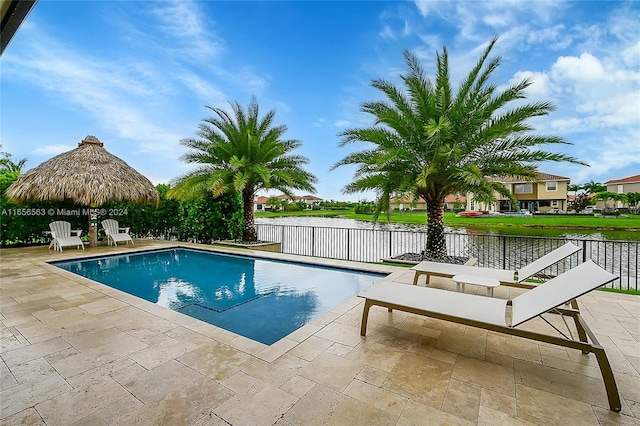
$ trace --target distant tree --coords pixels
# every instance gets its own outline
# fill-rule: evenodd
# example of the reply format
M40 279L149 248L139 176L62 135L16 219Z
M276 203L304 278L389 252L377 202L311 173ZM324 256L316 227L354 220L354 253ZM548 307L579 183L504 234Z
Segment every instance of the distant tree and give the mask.
M264 189L274 189L291 196L294 189L315 192L313 184L317 181L316 177L301 167L309 162L306 157L290 154L302 144L296 139L281 139L287 129L286 125L273 126L275 110L268 111L263 117L259 117L259 107L254 97L246 110L238 102L230 103L233 115L218 107L206 107L214 112L215 116L204 119L205 124L201 124L197 133L199 139L183 139L180 143L192 150L181 157L184 162L200 164L198 168L175 179L175 187L171 189L170 195L181 198L201 195L208 191L216 196L231 192L238 192L242 195L244 216L243 241L257 241L257 235L254 220L254 198L257 191Z
M587 183L582 185L582 189L583 189L589 194L595 194L608 191L606 185L604 185L600 183L594 182L592 179L591 181Z
M266 205L276 209L277 210L281 210L285 204L284 201L277 197L274 196L267 198Z
M628 206L633 208L637 208L640 203L640 193L632 192L626 193L626 194Z
M610 192L607 191L597 192L594 198L598 200L603 200L605 204L605 207L608 208L608 204L607 201L611 200L616 201L627 202L627 195L625 194Z
M16 162L13 160L13 156L9 152L2 151L2 146L0 143L0 171L9 173L11 172L21 174L23 168L28 159L24 158Z
M569 192L574 192L574 195L577 195L577 191L581 190L582 188L582 186L578 184L569 184L567 188Z
M362 111L373 116L374 126L348 129L341 133L343 146L356 142L365 142L371 145L368 149L350 154L333 166L357 165L353 181L344 188L345 193L376 191L377 199L374 218L389 210L391 197L410 194L427 202L427 241L423 257L442 259L447 255L444 227L445 197L450 194L472 192L477 200L495 200L495 192L515 202L508 188L490 178L494 176L510 176L533 181L537 178L537 163L549 161L564 161L585 164L567 155L544 151L541 147L550 144L567 144L561 137L532 135L531 118L545 116L555 108L550 102L522 103L533 80L525 79L499 90L499 86L491 82L492 75L500 63L500 58L488 59L497 39L490 42L475 66L464 77L457 91L452 87L447 48L436 55L436 69L432 80L427 74L416 56L405 50L404 55L408 71L400 76L404 87L398 87L388 80L376 79L371 85L385 94L386 100L362 103ZM516 101L518 106L509 108Z
M461 201L457 196L453 203L453 209L456 210L460 210L464 208L464 202Z
M567 188L568 192L573 192L573 199L569 199L568 206L570 210L580 211L585 207L582 204L584 197L579 197L577 192L584 188L578 184L569 184Z
M27 161L27 158L14 162L12 154L2 151L2 146L0 143L0 194L3 195L8 186L18 178L22 172L22 170Z

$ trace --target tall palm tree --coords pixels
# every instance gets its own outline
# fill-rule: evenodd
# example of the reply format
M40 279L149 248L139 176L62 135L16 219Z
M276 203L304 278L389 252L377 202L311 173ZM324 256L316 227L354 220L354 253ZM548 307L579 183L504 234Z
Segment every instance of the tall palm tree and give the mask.
M582 189L583 189L581 185L577 184L570 184L567 186L567 190L574 193L574 196L576 196L578 191Z
M582 189L586 191L588 195L589 194L596 194L602 192L606 192L607 190L607 186L601 183L590 180L589 182L583 185L582 184Z
M257 236L254 221L254 199L256 192L262 189L275 189L293 197L292 190L303 190L307 192L315 192L314 184L317 180L314 175L304 170L301 166L308 163L308 158L290 153L301 145L300 141L293 139L280 139L288 128L284 125L272 126L276 110L270 110L264 117L259 117L259 107L254 97L246 110L237 102L230 103L232 114L220 108L206 107L214 112L215 116L204 119L197 133L198 139L189 138L181 140L181 144L193 150L181 156L184 162L200 164L196 169L175 179L171 194L175 197L187 197L200 195L205 191L211 191L215 196L234 191L241 193L243 201L244 218L243 241L257 241Z
M495 192L515 201L508 189L491 177L511 176L535 181L538 162L547 161L566 161L585 164L569 156L542 150L540 145L569 143L558 137L531 134L532 127L528 120L533 117L544 116L555 108L550 102L519 104L511 109L506 109L510 103L525 98L525 91L533 82L527 78L500 91L489 79L500 63L500 58L487 59L498 38L491 41L477 63L463 80L455 94L451 84L447 50L437 54L435 75L433 80L428 77L416 56L407 51L403 52L408 71L400 76L404 87L397 87L390 81L378 79L372 81L372 86L387 96L386 101L363 102L362 111L373 115L375 122L373 127L348 129L339 135L343 137L340 147L358 141L371 143L371 148L348 155L332 167L357 164L354 180L343 188L345 193L352 193L374 190L378 196L375 219L382 212L388 210L390 197L409 193L427 200L427 245L422 256L432 258L442 258L447 255L444 231L444 199L449 194L473 192L477 201L495 201Z

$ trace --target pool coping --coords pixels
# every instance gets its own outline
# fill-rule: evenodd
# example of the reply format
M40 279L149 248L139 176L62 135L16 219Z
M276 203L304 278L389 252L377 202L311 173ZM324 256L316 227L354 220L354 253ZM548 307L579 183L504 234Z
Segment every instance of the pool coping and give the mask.
M53 263L81 261L147 253L177 249L182 249L236 256L238 257L299 264L309 266L329 268L355 272L382 274L377 280L387 279L396 272L374 270L377 265L350 261L342 261L342 266L334 263L320 262L326 260L321 258L312 258L316 260L309 261L308 257L295 255L291 255L275 252L256 250L251 250L251 254L247 254L244 248L241 253L232 253L224 247L213 247L198 245L170 244L169 246L97 255L95 254L60 260L44 261L49 267L53 266L57 271L48 269L53 273L59 271L68 273L75 277L84 278L94 284L98 284L147 302L155 306L163 307L171 311L205 323L256 343L269 347L277 344L282 340L302 329L303 326L286 335L269 345L256 341L202 320L142 298L118 289L107 284L96 281L57 266ZM342 304L347 302L358 295L354 295L345 301L334 307L327 312L310 321L306 325L339 308ZM269 256L268 253L273 253L277 256ZM348 304L349 310L354 305ZM116 297L117 300L126 301ZM67 276L70 280L73 277ZM337 261L332 258L332 262Z
M109 286L55 266L50 262L80 260L146 252L163 249L184 248L272 260L287 261L311 265L387 274L384 280L392 280L407 272L405 268L387 265L322 258L240 248L184 242L153 240L157 247L124 245L116 247L117 251L105 254L66 251L61 253L73 253L73 255L62 259L47 259L37 262L49 272L83 285L117 300L215 339L234 348L248 353L267 362L273 361L315 333L321 328L318 324L325 325L363 301L355 295L324 314L270 345L266 345L235 333L135 296ZM205 326L214 328L207 331Z

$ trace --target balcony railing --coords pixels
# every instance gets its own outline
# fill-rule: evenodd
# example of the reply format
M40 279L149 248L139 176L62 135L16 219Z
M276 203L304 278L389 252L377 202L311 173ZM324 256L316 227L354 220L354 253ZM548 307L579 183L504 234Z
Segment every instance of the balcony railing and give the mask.
M610 272L618 275L619 279L608 285L613 288L638 291L639 284L638 275L639 250L640 242L584 239L573 239L482 234L446 233L447 254L451 256L473 257L478 259L477 266L516 270L569 241L583 248L579 252L545 270L541 274L549 276L555 276L587 260L591 259ZM257 224L258 238L264 241L271 241L281 243L283 253L366 262L378 262L383 259L406 253L420 253L426 245L427 237L426 232L420 231L386 230L304 226Z

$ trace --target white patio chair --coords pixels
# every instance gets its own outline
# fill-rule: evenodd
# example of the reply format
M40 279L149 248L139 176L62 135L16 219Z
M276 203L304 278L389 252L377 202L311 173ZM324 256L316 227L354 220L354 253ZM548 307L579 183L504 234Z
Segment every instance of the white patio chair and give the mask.
M110 246L112 242L116 247L118 242L125 242L125 244L128 242L134 243L129 233L129 227L125 227L121 228L117 220L111 219L106 219L101 222L104 229L105 233L107 237L107 242Z
M63 247L73 246L80 247L84 250L84 245L80 238L82 230L72 230L70 222L62 221L55 221L48 224L53 238L49 246L49 249L53 248L56 250L62 251Z

